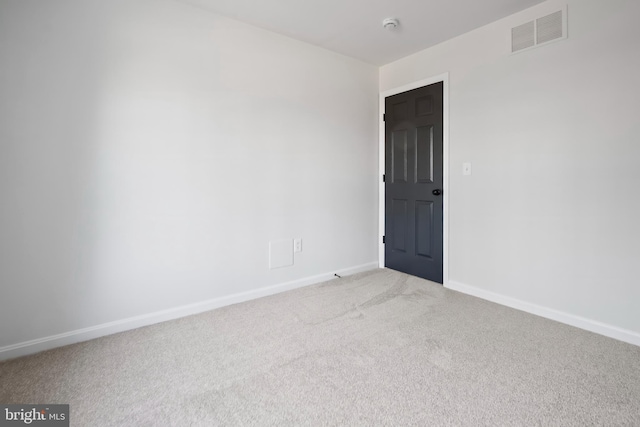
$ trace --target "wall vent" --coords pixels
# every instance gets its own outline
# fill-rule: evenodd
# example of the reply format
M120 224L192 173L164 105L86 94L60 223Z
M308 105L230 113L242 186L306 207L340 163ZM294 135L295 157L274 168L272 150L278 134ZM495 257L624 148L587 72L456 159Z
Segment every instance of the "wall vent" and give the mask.
M511 53L515 53L530 49L555 41L567 38L567 9L565 5L563 9L511 28Z
M515 52L533 47L536 43L535 32L535 28L534 21L531 21L516 27L512 28L512 52Z

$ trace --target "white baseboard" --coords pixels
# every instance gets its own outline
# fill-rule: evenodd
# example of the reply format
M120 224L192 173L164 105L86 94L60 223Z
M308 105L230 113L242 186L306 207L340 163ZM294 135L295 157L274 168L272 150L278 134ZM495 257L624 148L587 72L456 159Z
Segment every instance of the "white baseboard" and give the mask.
M519 310L553 320L602 335L632 344L640 346L640 333L636 332L578 316L527 302L454 281L450 281L444 286L450 289L457 291Z
M103 324L19 343L0 348L0 360L4 360L22 356L58 347L97 338L108 335L183 317L250 300L330 280L335 278L334 274L345 276L378 268L378 262L369 263L275 285L269 286L254 290L230 295L196 303L115 321Z

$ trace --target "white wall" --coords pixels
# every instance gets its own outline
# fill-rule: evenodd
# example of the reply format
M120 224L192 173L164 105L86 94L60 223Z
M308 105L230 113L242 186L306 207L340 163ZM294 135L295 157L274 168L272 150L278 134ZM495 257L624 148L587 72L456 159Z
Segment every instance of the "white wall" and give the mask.
M375 263L377 251L377 68L170 0L0 0L0 349L51 336L194 303ZM302 237L304 247L291 268L268 270L268 242L272 239Z
M450 78L450 284L483 295L502 296L590 322L624 330L628 337L640 344L640 269L640 201L639 192L640 126L640 54L640 2L633 0L573 0L568 2L569 39L514 55L508 55L510 27L557 10L564 2L550 1L381 68L380 92L448 71ZM473 176L462 177L462 162L472 161Z

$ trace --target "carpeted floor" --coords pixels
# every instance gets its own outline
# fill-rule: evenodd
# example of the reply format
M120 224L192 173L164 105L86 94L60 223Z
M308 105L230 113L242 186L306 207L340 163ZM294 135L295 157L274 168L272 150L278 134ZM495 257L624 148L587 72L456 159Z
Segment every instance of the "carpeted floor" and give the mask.
M445 425L576 426L595 425L640 426L640 348L449 290L429 282L389 270L376 270L172 321L0 363L0 403L70 403L72 426L291 425L365 425L422 426Z

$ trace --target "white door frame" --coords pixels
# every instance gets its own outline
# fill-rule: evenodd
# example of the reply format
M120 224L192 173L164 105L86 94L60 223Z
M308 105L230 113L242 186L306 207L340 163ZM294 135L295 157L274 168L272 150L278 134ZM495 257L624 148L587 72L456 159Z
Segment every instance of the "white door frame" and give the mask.
M449 259L448 255L449 233L449 221L448 217L449 207L449 89L449 73L445 73L385 91L380 93L379 98L379 172L380 179L379 184L379 265L382 269L385 265L384 248L382 240L385 230L385 186L381 176L385 173L385 124L383 119L385 111L385 98L401 93L439 82L443 82L443 285L448 286Z

